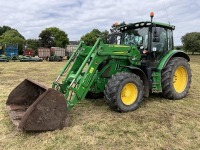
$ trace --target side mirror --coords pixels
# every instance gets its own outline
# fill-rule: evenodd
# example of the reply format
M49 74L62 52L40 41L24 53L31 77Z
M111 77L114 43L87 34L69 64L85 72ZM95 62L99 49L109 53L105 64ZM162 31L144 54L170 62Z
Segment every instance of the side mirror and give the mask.
M111 33L113 34L109 34L107 38L107 43L110 44L118 44L119 43L120 45L121 38L121 34L119 33Z
M160 42L160 37L153 37L153 42Z
M153 42L160 42L160 38L161 28L159 27L152 27L153 38Z

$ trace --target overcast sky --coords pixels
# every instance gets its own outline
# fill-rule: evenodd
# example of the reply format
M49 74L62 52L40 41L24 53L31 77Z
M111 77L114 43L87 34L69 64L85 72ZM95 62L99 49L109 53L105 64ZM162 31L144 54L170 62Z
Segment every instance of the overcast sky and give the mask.
M171 24L176 26L176 30L174 31L174 35L175 45L180 45L181 41L180 39L185 33L192 32L200 32L200 0L0 0L0 26L6 25L16 29L26 38L32 38L37 39L41 31L48 27L57 27L66 32L70 40L79 40L81 36L95 28L96 28L102 31L110 29L111 25L115 22L120 22L124 21L127 23L150 20L149 13L153 10L155 14L154 21L168 23L168 19ZM165 5L167 9L166 13Z

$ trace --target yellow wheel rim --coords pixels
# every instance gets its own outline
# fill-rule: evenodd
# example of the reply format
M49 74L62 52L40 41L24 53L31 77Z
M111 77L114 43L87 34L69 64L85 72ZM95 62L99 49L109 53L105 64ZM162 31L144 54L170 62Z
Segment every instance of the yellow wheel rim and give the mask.
M174 88L177 93L182 93L185 89L187 85L188 79L188 75L187 71L183 66L179 66L176 70L174 74L173 82Z
M131 83L127 83L122 89L121 94L121 98L122 102L126 105L130 105L134 103L136 101L138 94L138 90L135 84Z

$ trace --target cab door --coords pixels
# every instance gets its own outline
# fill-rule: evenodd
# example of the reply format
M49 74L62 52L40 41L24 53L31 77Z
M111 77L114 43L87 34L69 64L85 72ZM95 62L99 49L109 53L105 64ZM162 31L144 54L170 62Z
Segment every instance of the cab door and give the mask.
M152 40L151 55L151 60L154 62L159 62L159 61L167 50L168 50L167 43L167 30L165 28L159 27L153 27L152 30Z
M168 51L173 49L173 39L172 30L166 28L160 27L152 27L152 39L151 56L151 60L156 63L157 61L158 63L161 59Z

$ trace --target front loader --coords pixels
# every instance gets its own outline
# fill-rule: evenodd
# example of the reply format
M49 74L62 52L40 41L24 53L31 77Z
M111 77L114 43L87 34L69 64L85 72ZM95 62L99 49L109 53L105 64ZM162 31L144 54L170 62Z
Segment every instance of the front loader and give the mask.
M102 39L98 38L94 46L86 46L82 40L79 45L66 64L57 78L52 84L52 88L48 88L30 79L26 79L15 88L10 94L6 103L9 114L14 124L20 129L26 131L42 131L60 129L70 125L69 112L75 105L86 97L97 98L104 95L105 100L111 109L120 112L125 112L132 111L138 108L144 97L148 97L150 93L162 93L163 97L174 100L181 99L187 95L191 81L191 71L188 63L189 57L182 51L173 50L173 36L172 32L175 28L174 26L162 23L152 22L152 20L129 24L121 26L116 26L115 30L108 40L111 44L104 44Z

